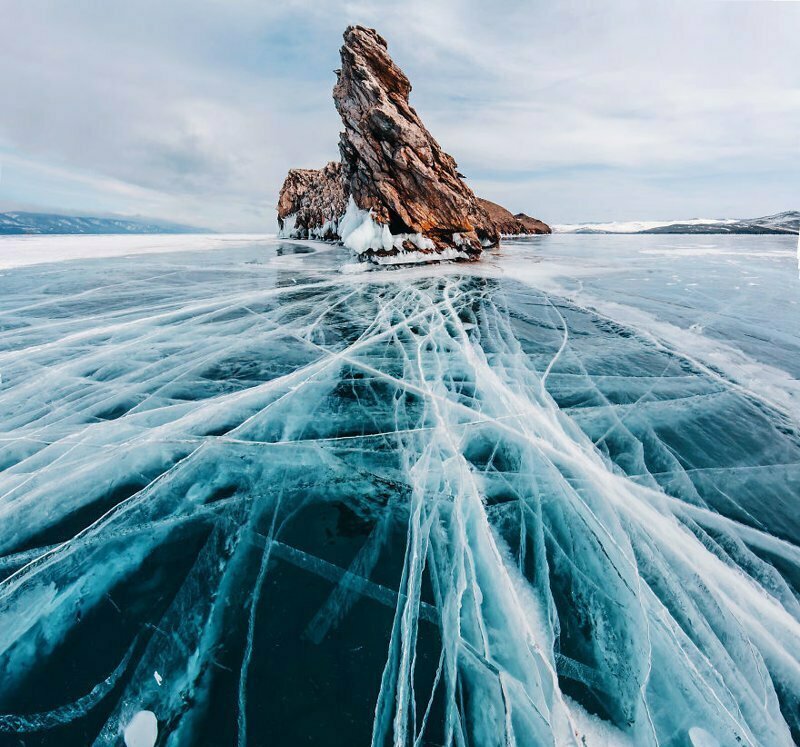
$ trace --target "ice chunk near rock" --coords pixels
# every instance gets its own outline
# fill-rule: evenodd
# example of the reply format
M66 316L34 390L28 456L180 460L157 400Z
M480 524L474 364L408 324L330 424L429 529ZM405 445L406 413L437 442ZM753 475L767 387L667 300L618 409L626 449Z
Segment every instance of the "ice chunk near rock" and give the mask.
M126 747L154 747L158 734L158 724L156 716L152 711L146 710L142 710L137 712L125 728L123 735Z
M343 244L360 256L368 252L392 253L393 257L376 256L371 258L379 264L389 264L460 258L469 259L468 254L448 249L431 257L430 253L437 248L432 240L420 233L408 233L392 234L387 224L380 224L374 220L372 212L358 208L351 195L348 201L347 210L339 222L339 228ZM414 255L411 259L401 259L401 255ZM414 246L416 250L410 249L407 245ZM384 261L394 258L398 261Z
M343 244L357 254L362 254L370 250L379 250L388 251L393 248L393 239L387 224L378 224L373 218L371 211L363 210L357 207L351 195L349 196L346 213L339 222L340 233Z
M367 272L371 269L369 263L359 262L354 262L352 263L346 263L339 268L339 272L344 275L350 275L361 274Z
M279 228L278 235L279 238L296 238L295 229L297 214L293 213L284 218L282 224Z
M469 260L470 256L466 253L452 248L447 248L437 253L433 254L429 252L415 251L401 251L395 254L384 256L377 256L371 257L372 261L380 265L397 265L429 263L432 261L442 261Z

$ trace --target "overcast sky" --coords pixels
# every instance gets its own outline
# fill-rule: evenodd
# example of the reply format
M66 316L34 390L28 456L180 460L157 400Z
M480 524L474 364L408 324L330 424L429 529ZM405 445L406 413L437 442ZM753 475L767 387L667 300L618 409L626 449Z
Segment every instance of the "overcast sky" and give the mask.
M290 0L4 0L0 39L0 207L149 216L231 231L274 231L277 194L288 167L317 167L338 156L339 121L331 97L342 31L351 22L374 26L388 40L390 53L413 82L412 103L441 145L455 157L474 190L483 196L550 222L708 217L749 217L800 207L800 2L535 2L531 0L398 0L394 2Z

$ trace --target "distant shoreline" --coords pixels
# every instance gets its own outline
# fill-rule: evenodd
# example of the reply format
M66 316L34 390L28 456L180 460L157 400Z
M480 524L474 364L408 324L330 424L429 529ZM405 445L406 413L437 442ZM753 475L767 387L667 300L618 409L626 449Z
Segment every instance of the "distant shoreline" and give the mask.
M165 221L142 218L80 216L59 214L16 211L0 212L0 235L24 236L29 235L110 235L181 234L215 233L207 229Z
M727 235L738 234L760 234L765 235L788 234L797 234L800 229L800 211L785 211L774 215L745 219L700 219L661 221L622 221L598 223L558 224L552 226L554 233L605 234L686 234L690 235L705 234Z

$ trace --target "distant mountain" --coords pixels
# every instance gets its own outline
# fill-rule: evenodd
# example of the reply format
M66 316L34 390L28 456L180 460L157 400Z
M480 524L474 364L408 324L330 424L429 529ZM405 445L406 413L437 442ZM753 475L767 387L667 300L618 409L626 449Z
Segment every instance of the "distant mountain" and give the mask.
M798 234L800 230L800 211L786 211L772 215L749 219L695 219L684 221L644 221L557 225L553 226L554 232L561 233L606 234Z
M171 234L192 233L206 233L208 230L167 222L160 222L122 218L89 217L27 212L0 212L0 235L5 234L21 235L30 234L142 234L167 233Z

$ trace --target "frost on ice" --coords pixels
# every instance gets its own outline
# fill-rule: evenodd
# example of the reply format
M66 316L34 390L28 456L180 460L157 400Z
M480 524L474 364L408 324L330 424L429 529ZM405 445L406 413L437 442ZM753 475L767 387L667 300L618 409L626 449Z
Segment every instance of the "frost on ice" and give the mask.
M796 492L800 479L796 412L781 412L658 340L567 297L464 267L341 274L332 249L294 257L291 243L260 244L256 249L205 254L201 264L166 256L65 265L55 287L49 271L17 270L2 295L0 424L0 512L0 738L34 737L60 744L132 745L251 744L308 742L386 745L791 745L799 730L800 642Z

